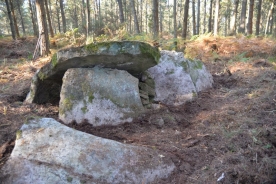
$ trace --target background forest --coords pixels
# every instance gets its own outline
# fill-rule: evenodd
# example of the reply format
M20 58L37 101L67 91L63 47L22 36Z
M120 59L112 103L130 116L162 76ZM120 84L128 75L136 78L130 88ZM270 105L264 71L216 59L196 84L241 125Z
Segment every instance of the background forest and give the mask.
M52 37L56 34L63 33L74 30L86 35L96 37L100 36L113 38L124 31L129 34L152 35L167 36L181 37L185 39L193 36L212 32L215 35L234 35L238 33L249 35L271 35L276 36L276 28L274 22L276 21L274 7L275 1L251 0L158 0L84 0L80 1L74 0L37 0L45 3L45 7L47 22L49 33ZM32 35L38 36L37 13L37 8L34 0L2 0L0 3L0 35L14 35L14 39L21 36Z

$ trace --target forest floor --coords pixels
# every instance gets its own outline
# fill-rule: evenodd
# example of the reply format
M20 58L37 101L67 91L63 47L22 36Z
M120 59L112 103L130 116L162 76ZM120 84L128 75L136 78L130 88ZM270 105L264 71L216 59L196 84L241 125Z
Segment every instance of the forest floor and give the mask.
M214 78L214 88L198 93L198 98L179 107L162 106L160 110L147 113L139 118L133 123L128 123L116 126L93 127L85 122L79 125L73 124L69 126L81 131L128 144L143 146L161 150L171 157L177 168L169 178L162 180L157 183L218 183L271 184L276 183L276 42L265 38L255 38L237 37L222 38L206 37L185 43L185 48L187 57L196 57L204 62ZM15 42L8 40L0 40L0 169L7 160L14 146L16 132L28 118L36 116L51 117L58 120L58 106L50 104L41 105L33 104L27 104L23 102L29 89L31 78L38 69L50 61L50 57L40 58L33 62L29 59L35 47L36 40L31 38Z

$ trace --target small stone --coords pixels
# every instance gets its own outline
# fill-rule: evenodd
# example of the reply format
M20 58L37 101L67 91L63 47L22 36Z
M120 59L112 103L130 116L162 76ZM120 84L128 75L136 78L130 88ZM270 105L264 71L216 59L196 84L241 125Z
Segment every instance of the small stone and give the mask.
M149 105L150 104L149 99L145 99L141 98L141 101L144 106L147 105Z
M154 98L155 94L155 89L149 86L145 83L139 82L139 88L144 91L145 91L150 95L148 96L153 96Z
M140 97L146 100L149 100L149 96L142 93L139 93Z
M232 110L228 110L227 113L230 115L235 115L236 113L236 112Z
M186 163L181 164L180 168L179 166L180 171L184 171L189 172L191 171L191 165L190 164L186 162Z
M165 123L162 117L151 117L150 119L150 123L155 124L153 125L157 125L158 128L162 128L163 127Z

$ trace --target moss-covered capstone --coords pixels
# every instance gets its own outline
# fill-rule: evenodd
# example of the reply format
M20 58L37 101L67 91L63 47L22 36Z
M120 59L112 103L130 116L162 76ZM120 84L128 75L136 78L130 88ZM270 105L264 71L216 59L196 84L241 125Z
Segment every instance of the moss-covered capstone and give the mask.
M41 68L34 77L31 88L32 89L27 97L26 102L33 103L58 103L59 99L59 95L62 83L62 78L65 72L70 68L92 68L98 65L105 68L110 68L114 69L125 70L134 76L139 77L139 75L151 67L155 66L158 62L160 57L160 53L158 49L144 42L130 41L125 41L121 42L117 41L108 42L92 43L88 45L80 47L74 47L60 50L55 54L53 56L51 62Z

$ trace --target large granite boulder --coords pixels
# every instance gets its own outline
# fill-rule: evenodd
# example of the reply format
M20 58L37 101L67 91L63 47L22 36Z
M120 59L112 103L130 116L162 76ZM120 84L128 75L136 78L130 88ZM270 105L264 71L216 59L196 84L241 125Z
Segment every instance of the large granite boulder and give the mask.
M189 100L193 99L193 97L197 96L197 92L201 91L208 88L212 87L213 81L211 74L207 71L203 63L197 60L193 61L185 59L183 52L167 51L163 50L161 53L161 57L159 61L159 64L155 66L148 69L148 71L144 74L145 76L150 75L153 79L155 83L155 89L156 95L154 99L156 101L158 101L168 105L173 105L177 106L182 104ZM146 83L149 77L144 77Z
M26 99L26 102L31 103L57 103L59 100L59 95L62 82L62 78L67 69L72 68L91 68L98 65L102 67L123 70L127 71L134 76L139 77L140 74L149 68L156 65L158 62L160 57L160 53L158 49L146 43L134 41L114 42L109 42L93 43L86 46L71 48L60 50L53 56L51 62L40 69L33 78L30 91Z
M144 147L140 147L129 145L106 139L101 138L72 129L65 126L49 118L43 118L30 121L22 126L21 130L17 134L17 138L14 149L9 159L2 169L1 174L3 177L0 178L1 183L18 183L22 184L39 183L72 183L76 184L85 183L110 183L114 184L119 183L159 183L160 179L168 177L171 174L175 167L169 156L156 150Z
M106 125L117 125L126 122L132 122L133 118L138 115L140 111L142 112L144 108L141 102L138 85L139 84L139 80L131 75L126 71L114 69L109 69L97 67L91 69L85 68L68 69L63 78L63 82L60 96L59 113L59 117L63 122L68 123L75 121L78 123L85 121L95 126Z

